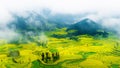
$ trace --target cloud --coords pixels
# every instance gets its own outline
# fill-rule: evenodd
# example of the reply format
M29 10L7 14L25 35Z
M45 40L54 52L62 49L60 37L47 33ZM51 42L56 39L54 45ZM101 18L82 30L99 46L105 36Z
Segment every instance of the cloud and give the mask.
M0 40L5 40L9 42L10 40L14 40L18 38L18 36L21 36L19 34L12 30L8 29L2 29L4 30L0 30Z
M0 29L6 29L4 33L0 30L1 31L1 36L3 35L7 35L6 31L7 33L7 31L11 33L11 32L15 33L14 31L9 29L8 31L6 25L7 24L11 21L14 20L14 19L11 14L12 13L10 12L15 13L24 17L27 16L29 16L27 12L25 11L34 11L38 12L43 9L46 8L50 9L53 14L55 13L74 14L81 14L79 15L86 14L82 16L84 17L82 18L86 18L86 17L94 20L100 23L101 25L102 23L105 27L109 27L108 26L113 28L113 27L115 28L117 24L117 29L118 28L120 28L120 26L118 26L120 24L119 22L120 20L118 19L120 16L120 8L119 10L120 6L120 0L0 0ZM4 34L5 32L6 34ZM9 34L8 36L10 36Z
M13 20L13 19L10 13L4 8L0 6L0 26L3 25L4 25L10 21Z
M1 11L0 12L2 15L5 15L3 14L5 10L6 14L8 11L12 12L16 12L21 14L25 11L38 11L44 8L50 8L48 9L52 10L53 13L67 13L74 14L81 13L79 14L86 13L91 13L96 12L101 15L105 15L108 16L112 14L120 15L120 11L119 13L120 9L119 10L120 6L120 3L119 5L120 0L1 0L0 3L0 10L3 10ZM5 17L10 17L8 16L3 16Z
M54 12L58 12L69 13L76 13L85 12L90 11L88 12L101 11L107 11L111 10L112 12L112 10L116 11L120 10L119 8L120 8L119 2L120 2L119 0L1 0L1 1L0 3L6 8L10 10L16 11L31 10L42 8L44 7L52 9Z
M120 29L119 31L120 27L120 18L109 18L102 20L102 25L107 28L112 29L114 29L116 32L117 30L117 32L120 36Z

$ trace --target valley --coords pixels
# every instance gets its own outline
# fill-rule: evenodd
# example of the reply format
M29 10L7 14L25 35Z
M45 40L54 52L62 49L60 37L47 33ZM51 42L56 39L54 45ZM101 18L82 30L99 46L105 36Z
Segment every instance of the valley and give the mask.
M97 37L88 35L87 34L83 35L78 35L73 37L71 36L67 36L68 32L66 32L66 28L61 28L63 29L57 29L54 31L48 32L44 32L45 37L46 35L47 40L46 42L38 40L38 42L33 41L33 42L24 43L18 44L20 45L13 43L6 43L1 40L0 53L0 66L3 68L41 68L119 68L120 66L120 42L116 35L110 35L106 38L105 38L101 36ZM45 58L46 61L41 60L43 59L42 57L48 57L46 56L48 52L48 56L51 59ZM59 55L57 59L53 58L53 55L57 55L54 53L58 53L58 55ZM45 55L43 56L41 55L43 54ZM45 39L43 36L42 39L43 37L45 41Z

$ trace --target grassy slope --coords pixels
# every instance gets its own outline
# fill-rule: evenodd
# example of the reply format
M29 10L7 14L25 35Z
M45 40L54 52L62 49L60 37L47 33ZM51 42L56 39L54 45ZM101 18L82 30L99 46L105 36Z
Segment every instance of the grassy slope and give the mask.
M103 38L95 39L92 37L86 35L80 36L77 37L81 40L78 40L78 41L67 39L69 38L55 38L50 36L50 35L55 33L58 34L68 34L65 31L65 29L61 29L56 31L50 32L46 32L46 36L47 35L49 40L47 46L47 48L40 46L36 46L38 45L34 42L33 42L26 44L14 45L16 44L6 44L8 43L1 44L0 49L0 67L3 68L38 68L120 68L120 49L119 45L120 47L119 42L120 42L117 38L114 38L111 36L107 38ZM41 53L44 52L59 52L60 56L60 59L54 63L46 64L43 62L38 61L38 59L41 59ZM7 57L7 55L10 50L19 50L20 52L20 56L18 57ZM17 62L16 64L12 59L14 58ZM116 42L118 42L118 46L115 45L117 45Z

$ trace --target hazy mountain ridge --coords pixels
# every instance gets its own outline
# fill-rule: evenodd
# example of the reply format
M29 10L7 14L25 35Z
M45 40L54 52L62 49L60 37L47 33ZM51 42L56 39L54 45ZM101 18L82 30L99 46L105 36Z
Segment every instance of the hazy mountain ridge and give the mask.
M73 34L78 35L82 35L86 34L94 36L98 34L99 35L107 36L108 35L108 31L105 31L107 30L103 28L105 27L103 27L99 24L90 19L86 18L87 19L84 19L70 26L67 30L67 31L72 30L76 30L76 33Z
M50 10L42 10L44 11L36 12L32 11L30 12L26 12L24 15L18 14L13 13L12 15L14 18L15 19L11 22L7 24L7 27L10 29L14 30L14 32L18 33L20 38L21 36L24 39L29 40L31 37L38 36L43 32L49 31L47 32L55 31L57 29L67 28L66 32L69 34L67 35L60 36L56 35L59 37L65 37L72 36L70 37L74 36L87 34L92 36L101 35L104 37L107 37L108 36L108 32L112 32L112 30L110 30L107 28L103 27L100 23L101 22L97 22L89 18L85 18L81 20L80 21L82 14L81 17L78 13L78 15L67 14L55 13L57 14L52 14ZM71 31L73 30L73 32L69 32ZM33 38L32 40L34 40ZM79 22L76 22L77 21Z
M22 16L15 14L13 14L13 18L14 16L15 20L8 24L8 27L11 28L15 28L16 30L33 31L37 30L40 31L45 31L54 30L56 28L60 28L67 27L67 26L75 21L74 18L75 20L74 16L67 14L49 14L51 13L46 11L46 13L44 12L36 13L38 12L30 12L26 13L29 14L25 17L26 16Z

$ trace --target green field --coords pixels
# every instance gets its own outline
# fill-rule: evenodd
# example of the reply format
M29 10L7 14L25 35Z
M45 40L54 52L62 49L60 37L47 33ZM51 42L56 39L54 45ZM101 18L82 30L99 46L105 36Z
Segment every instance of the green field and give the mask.
M100 36L95 37L87 35L82 35L69 37L65 36L69 33L65 32L66 29L64 28L62 29L58 29L55 31L48 32L44 32L45 35L47 39L47 41L43 41L46 43L44 43L36 38L37 36L34 38L37 39L37 42L33 41L33 42L24 43L16 44L12 43L8 43L4 40L1 40L0 43L0 68L120 68L120 39L119 39L115 36L111 34L106 38L104 38ZM42 53L43 55L44 53L44 57L48 57L45 54L48 53L49 58L44 58L42 61ZM56 53L60 56L58 56L54 58L53 57L52 55L54 54ZM43 40L45 39L43 36Z

